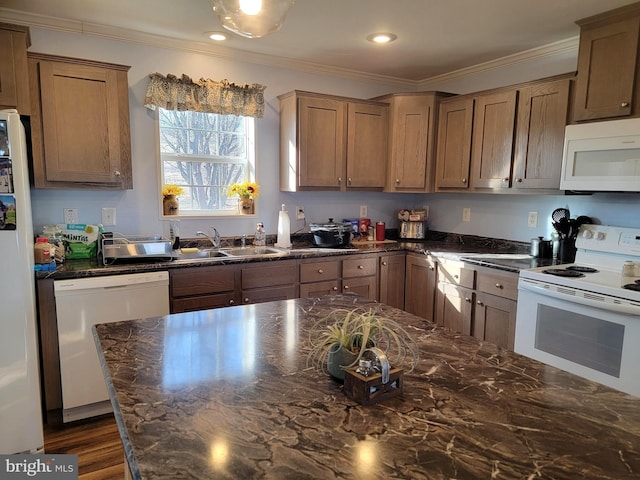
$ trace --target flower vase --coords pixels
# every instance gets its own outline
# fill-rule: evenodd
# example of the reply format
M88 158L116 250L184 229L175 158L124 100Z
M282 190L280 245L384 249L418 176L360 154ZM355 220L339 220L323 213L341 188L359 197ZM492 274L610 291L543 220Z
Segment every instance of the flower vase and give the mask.
M351 366L356 363L357 355L349 350L342 348L338 343L337 345L332 346L328 353L327 364L327 371L335 379L344 381L345 371L343 367Z
M240 196L238 202L238 206L239 214L249 215L254 213L254 199L249 196Z
M163 213L165 216L176 215L178 214L179 206L178 198L174 195L168 195L163 198Z

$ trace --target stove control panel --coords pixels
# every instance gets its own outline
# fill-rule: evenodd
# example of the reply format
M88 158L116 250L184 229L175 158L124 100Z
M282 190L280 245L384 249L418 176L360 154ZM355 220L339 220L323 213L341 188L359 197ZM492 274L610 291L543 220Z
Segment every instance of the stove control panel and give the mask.
M640 256L640 229L599 225L582 225L576 240L576 247L582 250L623 255Z

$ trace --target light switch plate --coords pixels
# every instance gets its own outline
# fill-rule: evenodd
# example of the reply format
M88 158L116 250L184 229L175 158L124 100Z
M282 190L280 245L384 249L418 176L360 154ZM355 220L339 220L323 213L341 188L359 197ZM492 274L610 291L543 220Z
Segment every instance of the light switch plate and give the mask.
M463 208L463 213L462 218L463 222L469 222L470 220L470 208Z
M116 224L116 208L102 208L102 225L105 226L115 226Z
M360 208L360 218L366 218L368 213L368 210L367 205L361 205Z

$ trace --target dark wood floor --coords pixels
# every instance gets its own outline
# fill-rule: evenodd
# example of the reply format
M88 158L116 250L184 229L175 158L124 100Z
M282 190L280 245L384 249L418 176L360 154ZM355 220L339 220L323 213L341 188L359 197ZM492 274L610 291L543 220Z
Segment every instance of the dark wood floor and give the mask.
M113 415L106 415L93 420L70 423L59 427L45 426L44 436L45 440L45 453L78 454L78 460L79 480L122 480L124 476L124 454L120 438Z

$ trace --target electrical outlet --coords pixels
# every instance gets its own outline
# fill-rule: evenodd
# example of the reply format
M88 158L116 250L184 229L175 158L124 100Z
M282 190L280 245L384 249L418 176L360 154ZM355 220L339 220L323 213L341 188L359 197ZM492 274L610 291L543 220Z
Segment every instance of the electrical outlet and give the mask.
M537 227L538 219L538 212L529 212L528 215L528 227L533 228Z
M360 213L359 217L362 218L366 218L368 213L368 210L367 205L361 205L360 208Z
M67 224L77 224L78 222L78 212L77 208L66 208L63 210L64 218L64 223Z
M304 207L300 206L296 206L296 218L297 220L301 220L305 219Z
M466 207L468 208L463 208L463 212L462 219L463 222L470 222L470 208Z
M116 224L116 208L102 208L102 225L105 226L115 226Z

